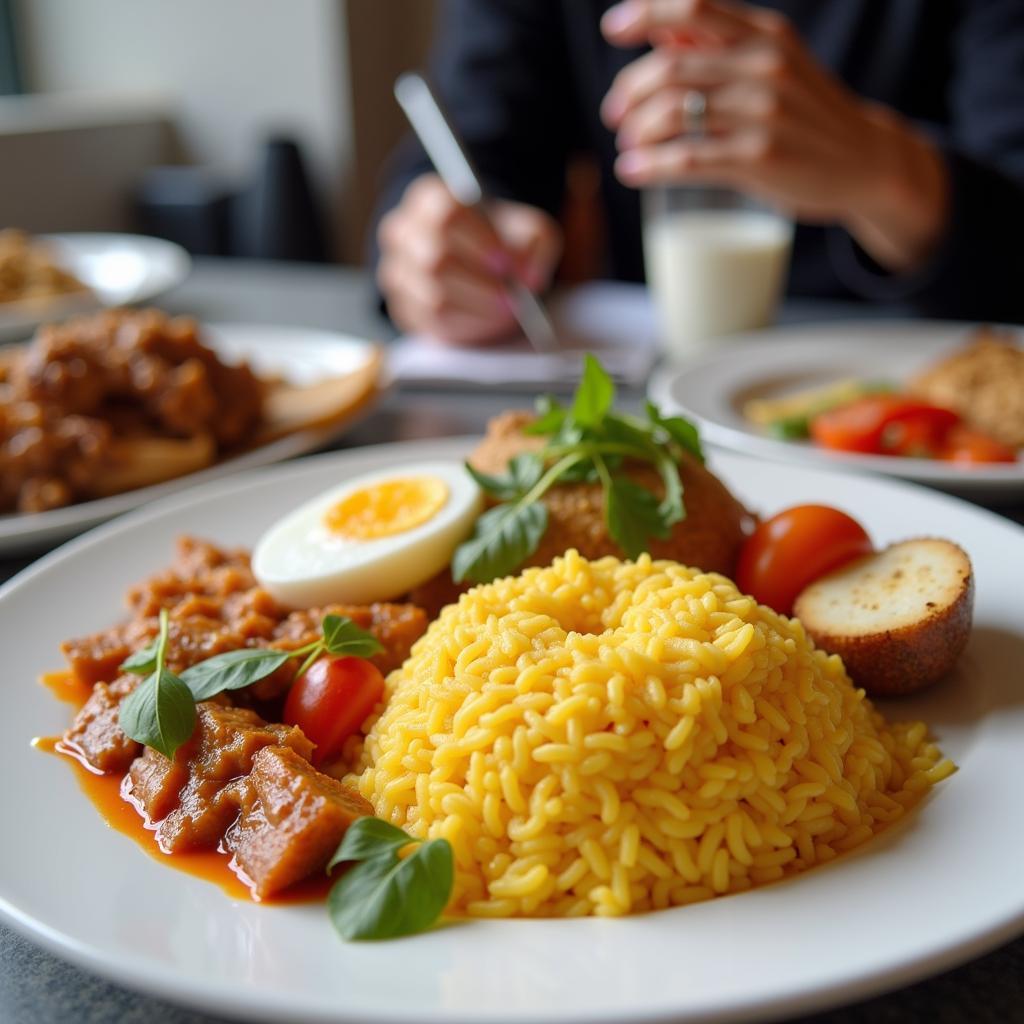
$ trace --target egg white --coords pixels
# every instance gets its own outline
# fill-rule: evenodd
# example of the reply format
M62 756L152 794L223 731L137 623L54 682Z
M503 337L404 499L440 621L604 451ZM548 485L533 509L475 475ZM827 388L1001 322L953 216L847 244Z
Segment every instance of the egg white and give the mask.
M483 506L483 494L460 462L432 461L409 465L401 465L355 477L305 503L272 526L256 544L251 565L258 581L277 601L291 608L315 607L333 603L365 604L392 599L429 579L449 565L456 546L470 534ZM443 480L449 490L445 503L428 521L394 535L367 540L352 540L329 530L323 519L329 509L352 492L384 481L412 477L433 477Z

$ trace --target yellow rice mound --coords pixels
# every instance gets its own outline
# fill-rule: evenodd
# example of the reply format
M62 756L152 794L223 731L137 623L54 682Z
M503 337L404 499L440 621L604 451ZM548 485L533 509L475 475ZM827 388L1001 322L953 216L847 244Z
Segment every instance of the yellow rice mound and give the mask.
M759 605L724 577L643 556L634 564L609 557L590 563L572 550L549 566L477 587L443 611L388 681L389 701L364 742L357 785L379 815L421 837L446 837L455 849L456 877L450 911L486 916L616 915L688 903L781 879L859 845L897 818L954 767L928 739L924 723L888 725L849 679L839 658L815 649L800 624Z

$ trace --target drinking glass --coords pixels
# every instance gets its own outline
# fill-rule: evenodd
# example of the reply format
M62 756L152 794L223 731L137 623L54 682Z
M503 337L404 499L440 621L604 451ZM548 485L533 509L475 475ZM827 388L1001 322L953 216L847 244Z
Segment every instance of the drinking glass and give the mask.
M670 361L679 361L700 353L725 334L768 326L774 318L788 267L793 235L793 221L733 190L713 188L657 187L645 190L643 197L643 233L647 278L659 318L664 353Z

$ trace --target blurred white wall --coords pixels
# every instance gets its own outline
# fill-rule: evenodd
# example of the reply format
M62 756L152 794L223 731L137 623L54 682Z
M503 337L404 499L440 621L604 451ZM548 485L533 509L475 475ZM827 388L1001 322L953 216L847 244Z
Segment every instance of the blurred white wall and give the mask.
M260 141L271 133L289 134L300 142L342 253L354 248L344 233L346 186L353 173L353 143L345 7L341 0L21 0L15 11L23 47L27 89L44 93L126 94L164 99L174 119L187 157L231 175L249 168Z

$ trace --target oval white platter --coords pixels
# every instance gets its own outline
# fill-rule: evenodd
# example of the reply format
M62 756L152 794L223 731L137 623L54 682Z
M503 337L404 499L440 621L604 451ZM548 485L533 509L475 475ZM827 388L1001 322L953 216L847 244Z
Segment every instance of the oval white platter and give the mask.
M119 617L124 588L169 562L175 536L189 532L231 545L250 545L275 518L349 474L429 459L463 457L471 439L366 447L207 483L106 525L48 555L0 590L0 628L5 656L6 709L0 724L0 819L8 823L0 850L0 916L55 953L125 985L214 1013L261 1021L372 1022L624 1022L749 1020L803 1012L864 997L950 967L1024 930L1024 874L1014 868L1013 852L1024 845L1024 798L1018 777L1024 737L1024 628L1019 611L1019 566L1024 563L1024 529L955 499L906 484L721 455L713 466L748 505L766 513L794 503L826 500L860 517L879 545L922 532L954 538L970 553L977 575L976 629L957 671L936 688L909 700L882 705L888 716L924 718L960 769L902 823L852 854L783 883L685 908L623 919L458 921L411 939L347 945L334 935L322 905L261 906L233 901L212 885L161 864L104 823L80 792L68 765L29 746L32 736L59 733L70 713L35 681L39 673L59 667L61 639L104 627Z
M0 557L51 545L120 514L184 488L250 468L271 464L313 451L345 432L365 410L365 405L351 416L335 420L327 427L303 430L222 460L202 470L158 484L39 513L0 515ZM310 385L321 379L357 372L379 356L375 343L334 332L297 327L257 324L226 323L202 325L203 340L229 362L245 360L262 376L279 376L292 385Z

